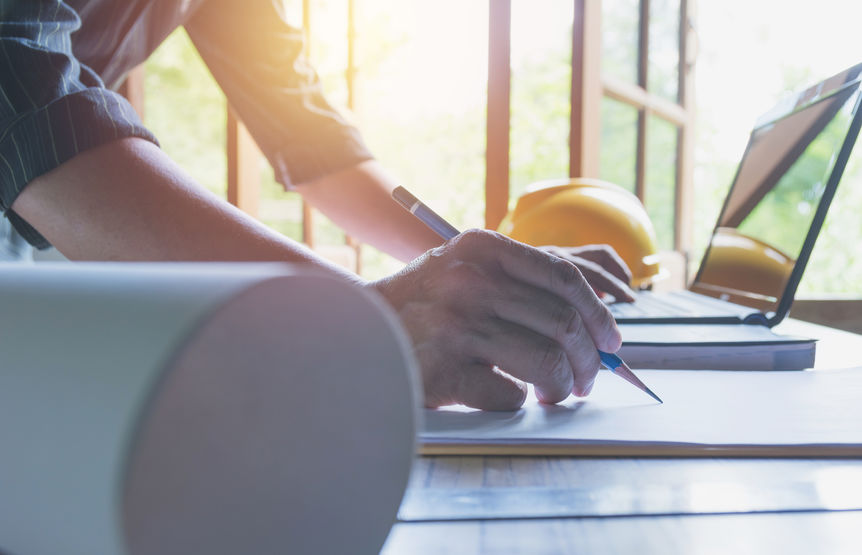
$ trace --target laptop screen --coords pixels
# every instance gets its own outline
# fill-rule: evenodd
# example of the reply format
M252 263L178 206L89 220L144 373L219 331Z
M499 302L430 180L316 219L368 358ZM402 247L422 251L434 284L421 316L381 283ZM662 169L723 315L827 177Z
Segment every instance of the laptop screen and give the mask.
M859 78L862 68L861 64L791 98L760 118L751 134L749 142L691 290L753 307L765 313L776 312L781 304L788 308L848 156L860 123L853 120L859 107ZM782 304L782 299L789 295L790 299Z

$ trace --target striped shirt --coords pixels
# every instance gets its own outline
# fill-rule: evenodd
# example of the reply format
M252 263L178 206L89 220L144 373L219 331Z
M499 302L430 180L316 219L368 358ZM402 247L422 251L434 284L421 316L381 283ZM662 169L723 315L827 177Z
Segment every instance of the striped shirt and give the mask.
M143 62L176 27L184 26L199 53L275 170L276 178L286 187L305 182L371 158L357 130L346 122L322 95L319 78L302 57L303 33L285 21L281 0L0 0L0 207L14 228L30 243L40 248L48 247L47 241L9 207L28 183L85 150L120 138L138 137L157 142L122 95L111 91L130 69Z

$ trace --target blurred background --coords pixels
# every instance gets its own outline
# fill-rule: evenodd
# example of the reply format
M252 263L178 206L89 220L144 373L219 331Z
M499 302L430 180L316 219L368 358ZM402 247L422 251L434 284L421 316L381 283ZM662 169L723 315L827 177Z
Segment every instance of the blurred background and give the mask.
M857 36L862 4L838 0L820 0L816 5L798 0L688 1L688 66L680 63L680 15L684 0L588 0L588 5L600 6L600 72L606 83L601 100L598 176L639 193L654 224L660 249L682 251L691 267L697 265L756 118L786 95L862 61ZM489 4L501 0L350 0L285 0L286 11L293 25L307 28L309 58L318 71L330 101L351 115L378 159L407 187L460 228L485 227L485 167L489 52ZM509 206L532 181L568 176L573 12L573 0L511 0ZM176 31L144 67L144 118L167 152L205 186L224 196L227 189L226 102L183 30ZM862 151L857 145L800 288L800 296L832 294L862 297L862 258L860 254L862 195ZM681 105L692 141L689 175L680 175L678 156L681 125L627 103L614 91L638 84L639 30L645 12L649 18L648 78L641 88L662 102ZM276 184L264 158L258 156L260 194L257 216L268 225L300 241L303 237L303 209L300 197ZM372 279L400 268L402 264L364 244L357 251L359 273ZM316 248L343 248L345 235L318 213L311 222ZM680 224L675 202L680 186L688 192L686 221ZM679 90L681 66L692 72L691 90L683 103ZM642 183L638 183L639 128L644 135ZM352 57L348 56L350 19L352 23ZM347 68L351 66L352 83L348 92Z

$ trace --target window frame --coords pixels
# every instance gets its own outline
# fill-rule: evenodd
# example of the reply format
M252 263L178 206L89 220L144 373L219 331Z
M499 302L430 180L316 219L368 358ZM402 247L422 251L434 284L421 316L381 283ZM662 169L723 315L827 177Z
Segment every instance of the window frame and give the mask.
M677 138L674 221L674 250L686 254L690 250L694 132L694 75L693 0L680 0L678 82L678 102L673 102L648 91L649 13L650 0L639 0L638 70L637 83L631 83L601 74L601 0L572 0L574 4L572 35L569 154L569 177L599 177L601 138L601 101L605 96L638 109L635 193L643 201L650 187L646 180L647 120L652 113L677 127ZM485 227L496 230L508 211L510 192L509 158L511 117L511 0L489 0L489 49L486 138ZM244 125L228 106L226 155L228 164L228 201L256 218L261 182L256 168L261 155ZM348 97L348 108L352 110L355 91L355 0L345 0L347 9L347 64L345 75ZM143 66L131 71L121 90L139 111L143 112ZM303 201L302 220L303 242L314 248L314 210ZM306 56L312 27L312 0L302 0L303 27L306 38ZM360 244L348 235L345 243L356 251L357 267L353 269L359 273Z

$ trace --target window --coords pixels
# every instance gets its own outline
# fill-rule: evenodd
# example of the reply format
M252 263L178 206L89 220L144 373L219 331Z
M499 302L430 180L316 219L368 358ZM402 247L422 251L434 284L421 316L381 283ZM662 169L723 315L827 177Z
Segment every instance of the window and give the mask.
M642 199L656 227L661 249L687 250L689 236L685 208L690 187L692 99L687 60L688 0L502 0L425 2L421 0L290 0L285 4L292 23L305 25L309 54L331 101L352 113L373 152L394 175L458 227L497 227L512 201L532 181L569 176L600 177L627 187ZM284 192L240 123L228 113L224 100L182 31L178 31L147 64L147 122L162 139L166 150L205 184L282 233L318 248L354 249L346 262L372 278L401 266L370 248L359 248L321 214L313 214L296 194ZM177 95L192 92L207 116L184 110L179 119L162 111L182 103L164 100L173 86ZM187 65L196 76L191 80L176 70L177 64ZM189 129L207 129L206 133L177 131L177 124ZM227 144L227 161L216 152ZM188 145L173 139L180 136L190 137Z
M603 89L601 135L602 143L600 177L630 188L644 203L656 229L659 249L688 252L691 236L688 206L691 188L693 113L688 46L689 13L687 0L603 0L602 5L602 83Z

